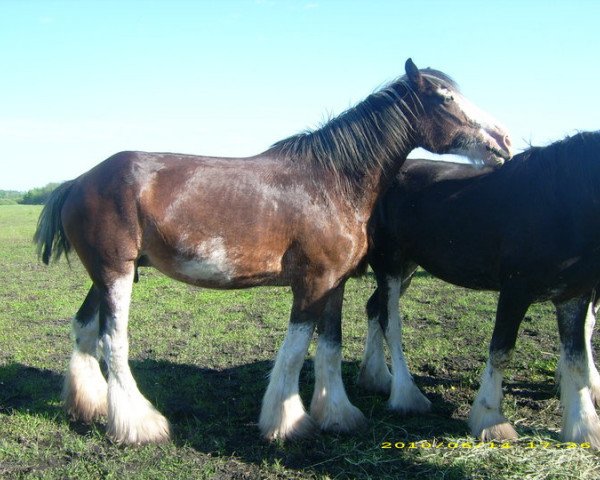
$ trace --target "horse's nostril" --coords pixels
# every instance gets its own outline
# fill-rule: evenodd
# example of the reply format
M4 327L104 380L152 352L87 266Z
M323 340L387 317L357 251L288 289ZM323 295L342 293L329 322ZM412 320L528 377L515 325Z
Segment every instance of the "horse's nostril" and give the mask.
M504 138L504 142L507 147L511 147L512 144L510 139L509 136L505 136Z

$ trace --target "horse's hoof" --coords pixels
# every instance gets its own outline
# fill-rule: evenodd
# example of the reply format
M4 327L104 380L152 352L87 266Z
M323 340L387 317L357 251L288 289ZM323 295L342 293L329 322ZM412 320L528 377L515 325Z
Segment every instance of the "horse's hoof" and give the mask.
M402 415L423 414L429 412L431 409L431 402L419 389L413 382L409 385L401 385L391 397L388 402L388 408L396 413Z
M284 421L276 425L266 426L261 418L259 424L263 438L268 441L274 441L278 440L285 441L289 441L298 440L311 437L316 435L318 431L318 427L316 423L305 411L303 414L292 419L289 418Z
M484 442L491 441L506 441L518 439L518 434L512 426L504 416L497 412L488 412L484 415L478 414L472 409L468 423L471 429L472 435Z
M327 409L311 408L311 414L322 430L325 431L340 433L345 433L361 429L366 427L368 422L365 416L358 408L351 404L348 404L342 409L331 408Z

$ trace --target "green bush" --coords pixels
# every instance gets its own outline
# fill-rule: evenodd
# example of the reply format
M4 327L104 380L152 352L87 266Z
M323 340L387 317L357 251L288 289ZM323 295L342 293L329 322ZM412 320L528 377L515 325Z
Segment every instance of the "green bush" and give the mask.
M49 196L54 189L60 185L60 183L50 183L46 185L47 186L32 189L25 193L22 198L18 203L22 204L33 205L45 204Z

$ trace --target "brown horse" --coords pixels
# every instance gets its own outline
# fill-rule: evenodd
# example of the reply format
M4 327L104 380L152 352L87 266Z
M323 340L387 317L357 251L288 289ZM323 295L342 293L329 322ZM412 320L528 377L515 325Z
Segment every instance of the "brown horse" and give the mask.
M264 153L250 158L215 158L163 153L124 152L114 155L80 177L62 185L53 194L41 214L35 238L44 263L74 248L94 283L72 324L76 340L63 393L66 407L73 416L87 422L107 413L109 436L116 442L133 444L163 441L169 437L169 423L139 391L128 364L127 324L132 286L139 265L151 265L172 278L202 287L228 289L267 285L292 286L293 302L288 331L273 368L263 401L259 424L263 437L285 439L309 434L315 427L346 432L364 422L364 416L348 399L341 379L341 309L345 280L364 267L367 250L367 223L379 195L396 173L410 150L420 146L437 153L463 153L473 160L496 165L510 157L510 143L504 130L474 107L458 91L456 86L445 74L428 68L420 72L409 58L404 76L318 129L279 142ZM316 324L319 334L315 365L315 388L309 417L298 394L299 373ZM99 344L108 367L108 384L101 373L97 358Z

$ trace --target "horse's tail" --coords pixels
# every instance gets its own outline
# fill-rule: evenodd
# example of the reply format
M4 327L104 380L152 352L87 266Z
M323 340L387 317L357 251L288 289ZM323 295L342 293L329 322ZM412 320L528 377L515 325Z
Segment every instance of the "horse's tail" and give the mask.
M71 245L65 234L61 218L61 212L64 204L74 184L74 179L63 183L54 190L50 195L39 217L36 231L34 235L33 240L37 247L38 258L41 258L46 265L49 264L51 257L55 261L59 259L62 254L68 255L71 249Z

